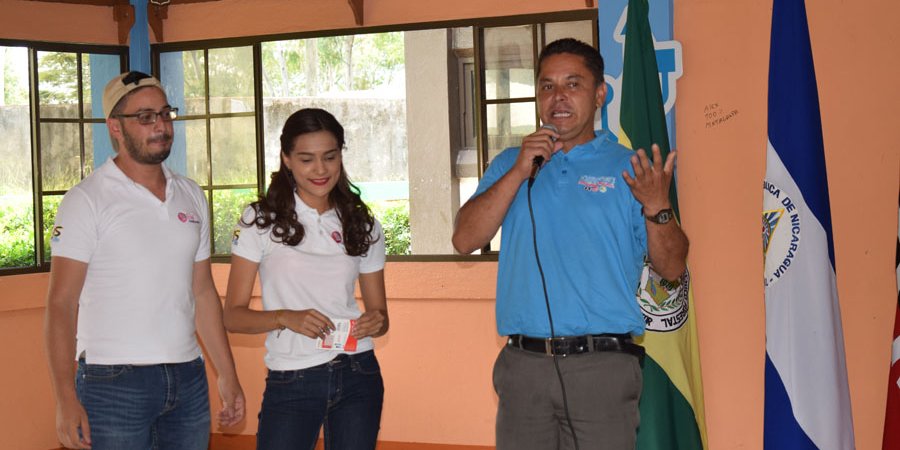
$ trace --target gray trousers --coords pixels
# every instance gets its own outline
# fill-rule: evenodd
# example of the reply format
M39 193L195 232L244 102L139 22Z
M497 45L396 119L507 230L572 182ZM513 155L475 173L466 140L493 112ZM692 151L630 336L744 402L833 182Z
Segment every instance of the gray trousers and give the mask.
M581 450L619 450L634 449L639 418L638 404L642 386L642 374L637 356L615 352L595 352L557 358L565 385L569 414ZM506 346L501 351L495 363L492 381L499 398L496 426L496 450L535 450L574 449L574 443L566 418L561 388L552 357Z

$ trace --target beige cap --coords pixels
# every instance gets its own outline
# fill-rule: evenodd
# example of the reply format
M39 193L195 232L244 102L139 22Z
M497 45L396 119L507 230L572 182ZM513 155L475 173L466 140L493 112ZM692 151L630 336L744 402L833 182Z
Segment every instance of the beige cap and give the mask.
M139 88L150 86L154 86L162 89L160 82L154 77L138 71L131 71L119 75L114 78L106 85L103 95L103 110L105 118L109 118L112 111L122 98L132 91Z

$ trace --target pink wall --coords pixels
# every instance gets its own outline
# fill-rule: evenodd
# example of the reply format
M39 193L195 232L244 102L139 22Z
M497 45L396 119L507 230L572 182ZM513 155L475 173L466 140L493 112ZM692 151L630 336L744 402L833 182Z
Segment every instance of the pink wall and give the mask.
M760 247L761 182L764 172L767 69L771 4L754 0L680 0L675 3L675 35L684 47L684 74L678 85L679 186L685 227L692 242L689 261L695 276L695 297L700 336L710 449L762 448L764 317ZM894 25L900 5L886 0L861 0L851 4L837 0L808 2L812 42L817 69L831 194L837 265L857 446L860 450L880 448L892 322L896 298L893 255L897 225L897 193L900 182L900 149L887 137L900 122L900 93L896 81L900 64L892 51L900 41L900 31ZM493 325L493 287L496 263L466 263L390 263L387 270L392 329L377 345L388 385L382 438L386 440L492 444L495 401L489 375L500 342ZM4 390L0 412L0 428L12 448L53 448L53 409L39 331L46 275L0 277L0 343L0 358L8 363L0 378ZM352 17L345 1L315 0L301 3L285 0L227 1L172 7L166 25L166 41L352 27ZM115 28L102 25L107 8L52 5L12 0L1 0L0 37L115 43ZM530 0L431 2L370 1L366 22L373 25L576 9L585 4L579 1L550 2ZM232 337L239 368L253 412L239 432L252 433L262 385L262 337ZM707 128L703 107L713 104L738 114L725 124ZM217 284L224 290L227 266L216 266Z
M681 1L675 2L675 32L684 49L684 75L678 85L678 143L681 150L679 187L685 227L692 241L690 263L693 269L706 399L709 440L713 449L761 448L764 347L765 343L760 228L766 135L766 96L771 3L748 0L723 2ZM900 39L894 20L900 11L897 3L879 0L866 0L849 4L835 0L806 1L818 81L832 209L838 284L842 313L857 449L880 449L893 317L896 304L894 253L897 228L897 197L900 184L900 151L889 135L900 122L900 91L896 83L900 60L889 55ZM707 129L703 106L716 103L725 111L738 110L736 117L725 124Z

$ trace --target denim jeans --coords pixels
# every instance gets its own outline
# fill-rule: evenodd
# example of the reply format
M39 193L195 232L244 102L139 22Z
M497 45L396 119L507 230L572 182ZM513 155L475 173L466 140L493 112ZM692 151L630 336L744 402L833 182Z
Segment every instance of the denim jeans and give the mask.
M259 427L257 437L257 449L264 450L298 449L311 450L315 447L320 429L324 425L325 450L371 450L375 448L380 422L384 390L379 366L373 350L353 355L341 354L328 363L300 370L286 371L269 371L259 418Z
M201 357L189 362L172 364L144 365L104 365L86 364L83 360L79 361L76 379L76 389L78 396L88 415L88 422L91 432L92 450L121 449L135 450L148 449L207 450L210 428L208 389L205 366Z

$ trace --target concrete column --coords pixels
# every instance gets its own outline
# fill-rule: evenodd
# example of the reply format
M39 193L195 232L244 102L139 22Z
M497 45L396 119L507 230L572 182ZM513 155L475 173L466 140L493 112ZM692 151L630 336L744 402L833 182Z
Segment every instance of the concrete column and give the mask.
M453 172L454 156L454 134L458 134L457 117L451 115L451 101L457 102L456 96L451 97L450 92L458 92L455 85L451 90L449 73L448 32L444 29L405 32L406 92L410 217L412 254L454 254L451 242L453 223L459 204L459 183Z

